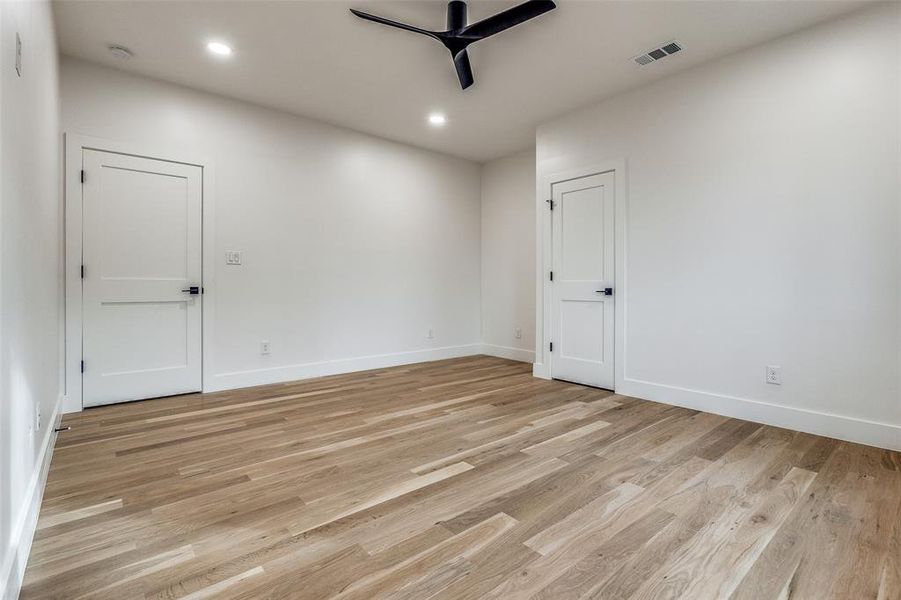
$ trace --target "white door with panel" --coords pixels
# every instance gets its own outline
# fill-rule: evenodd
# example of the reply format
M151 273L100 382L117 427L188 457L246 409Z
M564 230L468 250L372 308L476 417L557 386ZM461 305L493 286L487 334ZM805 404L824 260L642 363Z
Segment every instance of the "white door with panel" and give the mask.
M202 168L197 166L86 149L83 153L83 380L83 405L92 406L199 391L202 383L201 356L202 290L201 275L202 199Z
M615 231L615 208L614 173L604 173L556 183L552 185L552 233L553 273L551 303L551 377L609 389L614 389Z

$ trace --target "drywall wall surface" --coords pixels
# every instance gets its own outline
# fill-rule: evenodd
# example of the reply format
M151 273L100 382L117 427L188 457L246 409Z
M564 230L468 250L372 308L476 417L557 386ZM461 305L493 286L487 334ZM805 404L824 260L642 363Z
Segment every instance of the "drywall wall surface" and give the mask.
M32 539L54 436L55 417L60 405L61 381L61 209L59 179L60 149L59 124L58 62L50 2L0 2L0 212L0 544L0 598L13 598L17 595ZM20 42L21 60L16 60L17 35Z
M486 353L529 362L534 361L535 293L535 151L531 150L485 163L482 168L481 191L481 272L482 342Z
M64 132L109 139L143 148L168 148L206 158L214 170L212 190L205 190L205 209L214 202L215 268L204 280L213 282L203 309L213 311L211 390L479 352L480 336L479 294L480 168L478 164L189 89L66 58L61 68L62 120ZM243 266L225 265L225 252L242 251ZM261 355L261 341L271 342L271 354Z
M901 125L900 5L896 3L871 8L691 70L541 125L537 131L537 180L559 171L609 160L625 160L627 191L625 278L619 285L617 310L625 310L625 349L622 393L765 421L874 444L901 447L901 399L899 395L899 300ZM781 366L783 385L765 383L766 366ZM535 346L543 360L541 332Z

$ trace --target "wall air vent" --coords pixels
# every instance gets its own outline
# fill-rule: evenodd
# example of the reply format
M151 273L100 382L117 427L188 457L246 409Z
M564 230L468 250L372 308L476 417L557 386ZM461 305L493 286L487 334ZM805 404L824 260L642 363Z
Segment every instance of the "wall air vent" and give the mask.
M683 48L680 42L671 41L664 44L659 47L637 56L632 59L638 64L642 66L650 64L682 50Z

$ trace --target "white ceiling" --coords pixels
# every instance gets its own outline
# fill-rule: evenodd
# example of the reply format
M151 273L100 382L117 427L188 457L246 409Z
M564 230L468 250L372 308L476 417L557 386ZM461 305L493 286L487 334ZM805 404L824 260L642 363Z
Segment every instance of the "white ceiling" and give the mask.
M478 161L489 160L533 145L535 126L558 115L650 81L851 11L863 4L859 1L587 1L559 0L557 9L469 48L476 84L461 92L448 51L435 40L354 18L347 10L350 6L429 29L443 29L446 3L439 1L197 2L67 0L54 5L61 53L345 126L373 134ZM637 67L630 58L673 39L683 42L685 51L645 67ZM469 6L471 23L519 2L473 0ZM222 39L235 47L234 55L227 60L212 58L203 46L210 39ZM111 56L106 48L117 43L132 49L135 58L125 63ZM437 130L426 123L427 113L437 110L448 114L448 126Z

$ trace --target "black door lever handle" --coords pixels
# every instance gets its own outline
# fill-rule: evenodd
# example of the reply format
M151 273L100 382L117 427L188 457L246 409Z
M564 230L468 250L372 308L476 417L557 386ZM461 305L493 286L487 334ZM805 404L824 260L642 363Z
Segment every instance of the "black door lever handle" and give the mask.
M609 287L600 290L596 290L596 293L602 293L606 296L612 296L613 294L613 288Z
M191 287L180 290L184 293L188 293L191 295L196 295L200 294L200 290L199 286L191 286Z

